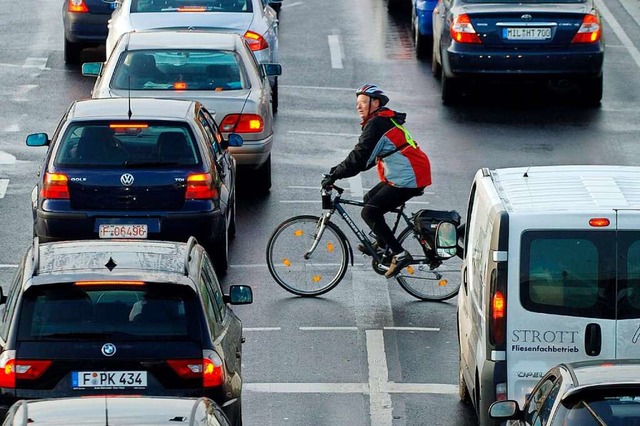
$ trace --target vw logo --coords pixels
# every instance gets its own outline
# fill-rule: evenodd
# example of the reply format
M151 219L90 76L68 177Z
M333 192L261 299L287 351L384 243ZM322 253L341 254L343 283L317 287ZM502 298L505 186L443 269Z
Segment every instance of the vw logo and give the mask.
M120 180L123 186L130 186L133 184L134 180L134 176L128 173L126 173L121 176Z
M522 20L529 21L532 19L532 15L528 14L523 14L521 17Z
M110 343L106 343L102 346L101 351L103 355L108 357L113 356L116 352L116 347L114 344Z

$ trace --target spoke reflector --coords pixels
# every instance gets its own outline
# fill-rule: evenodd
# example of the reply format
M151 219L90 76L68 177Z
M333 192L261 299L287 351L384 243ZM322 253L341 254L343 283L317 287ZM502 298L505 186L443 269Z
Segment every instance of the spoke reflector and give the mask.
M443 287L447 285L448 284L448 280L444 279L441 279L439 282L439 286Z
M333 252L334 250L334 245L330 242L328 242L327 245L327 249L329 252Z
M282 262L285 266L290 267L291 265L290 261L287 259L283 259L283 262Z
M312 277L312 281L315 282L319 282L321 280L321 276L317 275L316 275Z
M295 236L298 237L303 235L304 234L303 230L296 230L294 233Z

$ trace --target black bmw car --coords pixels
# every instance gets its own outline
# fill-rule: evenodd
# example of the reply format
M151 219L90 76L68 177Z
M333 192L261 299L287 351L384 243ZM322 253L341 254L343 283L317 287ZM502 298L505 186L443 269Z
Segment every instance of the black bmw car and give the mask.
M51 140L45 132L27 136L27 146L49 146L37 184L32 193L34 235L44 242L60 240L125 238L185 241L194 235L212 256L219 273L226 272L228 261L228 240L235 234L235 186L236 166L227 146L242 146L242 138L234 133L224 140L212 115L199 103L185 100L122 99L96 99L74 102L64 116Z
M577 87L585 105L599 105L603 91L603 61L605 48L601 16L593 0L439 0L433 14L434 37L432 67L434 75L442 80L442 99L445 104L455 103L472 84L488 80L503 81L510 79L521 80L540 80L548 83L553 87Z

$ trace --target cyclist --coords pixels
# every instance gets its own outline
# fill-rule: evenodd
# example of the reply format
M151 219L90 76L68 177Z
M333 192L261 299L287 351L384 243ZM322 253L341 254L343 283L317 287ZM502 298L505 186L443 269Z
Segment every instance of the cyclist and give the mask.
M430 162L427 156L417 145L403 125L407 114L394 111L386 107L389 99L376 84L365 84L356 90L356 108L361 119L362 132L358 142L353 149L342 162L332 168L322 181L322 187L328 189L336 180L354 176L376 165L380 182L364 196L365 205L362 211L362 217L375 235L374 249L381 250L388 246L394 255L385 277L390 278L412 261L412 255L404 250L385 221L384 214L398 207L413 197L422 194L425 187L431 184ZM359 250L366 254L371 255L364 246L358 245Z

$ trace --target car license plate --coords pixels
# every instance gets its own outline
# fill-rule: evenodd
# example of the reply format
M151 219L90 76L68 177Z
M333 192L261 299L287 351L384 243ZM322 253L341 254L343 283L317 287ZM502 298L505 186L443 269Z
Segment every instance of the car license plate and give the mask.
M133 238L146 239L148 236L148 228L146 224L101 224L99 227L99 238Z
M513 28L503 28L503 37L509 40L547 40L551 38L551 28L520 27Z
M147 371L74 371L72 374L72 388L77 389L83 388L88 389L111 389L134 388L146 388L147 384Z

